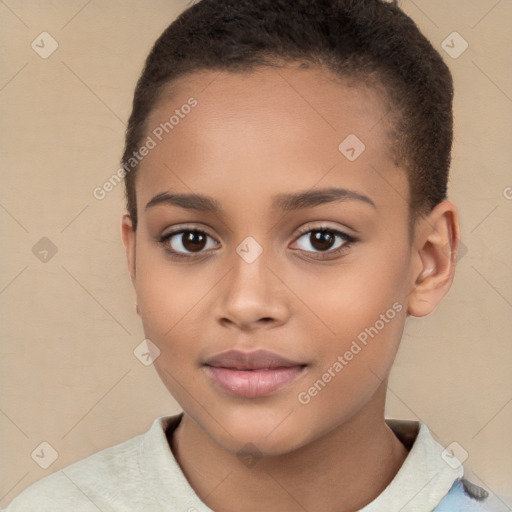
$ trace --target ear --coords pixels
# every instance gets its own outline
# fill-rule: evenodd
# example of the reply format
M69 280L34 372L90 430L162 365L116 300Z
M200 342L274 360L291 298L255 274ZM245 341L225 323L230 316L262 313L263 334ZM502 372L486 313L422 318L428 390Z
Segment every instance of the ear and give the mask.
M121 229L122 238L126 253L128 267L131 279L133 284L135 284L136 270L135 252L136 246L135 242L136 234L135 230L133 228L133 223L131 218L128 214L124 214L122 218Z
M411 315L418 317L426 316L435 310L437 306L450 288L453 281L460 236L458 213L456 206L449 201L445 200L440 203L426 216L417 221L413 243L412 262L412 273L411 277L412 291L409 296L407 312Z

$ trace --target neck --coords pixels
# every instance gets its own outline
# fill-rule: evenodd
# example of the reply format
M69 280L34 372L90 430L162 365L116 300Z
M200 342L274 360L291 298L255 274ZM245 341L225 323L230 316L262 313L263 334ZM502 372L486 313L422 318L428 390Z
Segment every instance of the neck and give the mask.
M407 455L407 451L385 423L383 405L386 393L384 388L369 401L379 402L380 406L370 403L361 411L345 423L337 427L321 438L297 450L283 455L243 461L236 455L221 448L186 413L170 440L171 448L189 483L203 502L217 512L235 512L242 508L248 512L258 512L262 510L286 512L301 510L320 510L328 512L350 512L358 510L375 499L393 479Z

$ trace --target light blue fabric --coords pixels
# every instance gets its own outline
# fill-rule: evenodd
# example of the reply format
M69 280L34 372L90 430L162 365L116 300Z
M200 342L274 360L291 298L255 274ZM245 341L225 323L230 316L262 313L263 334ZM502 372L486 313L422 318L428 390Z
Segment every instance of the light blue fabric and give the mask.
M449 492L442 500L433 512L492 512L491 509L485 507L485 500L479 501L469 496L465 491L461 480L456 480Z

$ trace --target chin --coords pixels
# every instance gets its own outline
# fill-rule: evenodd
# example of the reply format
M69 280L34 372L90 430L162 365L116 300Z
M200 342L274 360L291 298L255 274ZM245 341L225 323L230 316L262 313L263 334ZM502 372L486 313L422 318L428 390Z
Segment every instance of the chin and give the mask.
M239 432L234 432L232 437L216 439L218 445L230 452L239 456L250 455L258 457L259 456L274 457L286 455L308 444L308 439L304 432L295 432L289 429L284 429L277 435L267 436L257 429L249 430L245 429Z
M259 408L250 407L234 407L225 409L222 414L222 427L209 417L203 417L204 422L198 422L201 426L216 443L224 449L237 455L254 454L269 456L277 456L286 454L303 446L312 440L312 431L305 418L296 418L297 413L289 407Z

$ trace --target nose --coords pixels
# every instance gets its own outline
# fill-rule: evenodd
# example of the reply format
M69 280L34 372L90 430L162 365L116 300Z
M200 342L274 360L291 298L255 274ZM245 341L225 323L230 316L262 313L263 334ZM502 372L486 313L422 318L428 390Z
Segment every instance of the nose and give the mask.
M264 328L272 328L283 324L288 320L290 313L289 293L278 272L268 266L262 254L254 261L248 262L236 253L233 258L233 264L231 269L219 285L219 294L216 301L215 310L216 319L223 327L234 328L246 331Z

